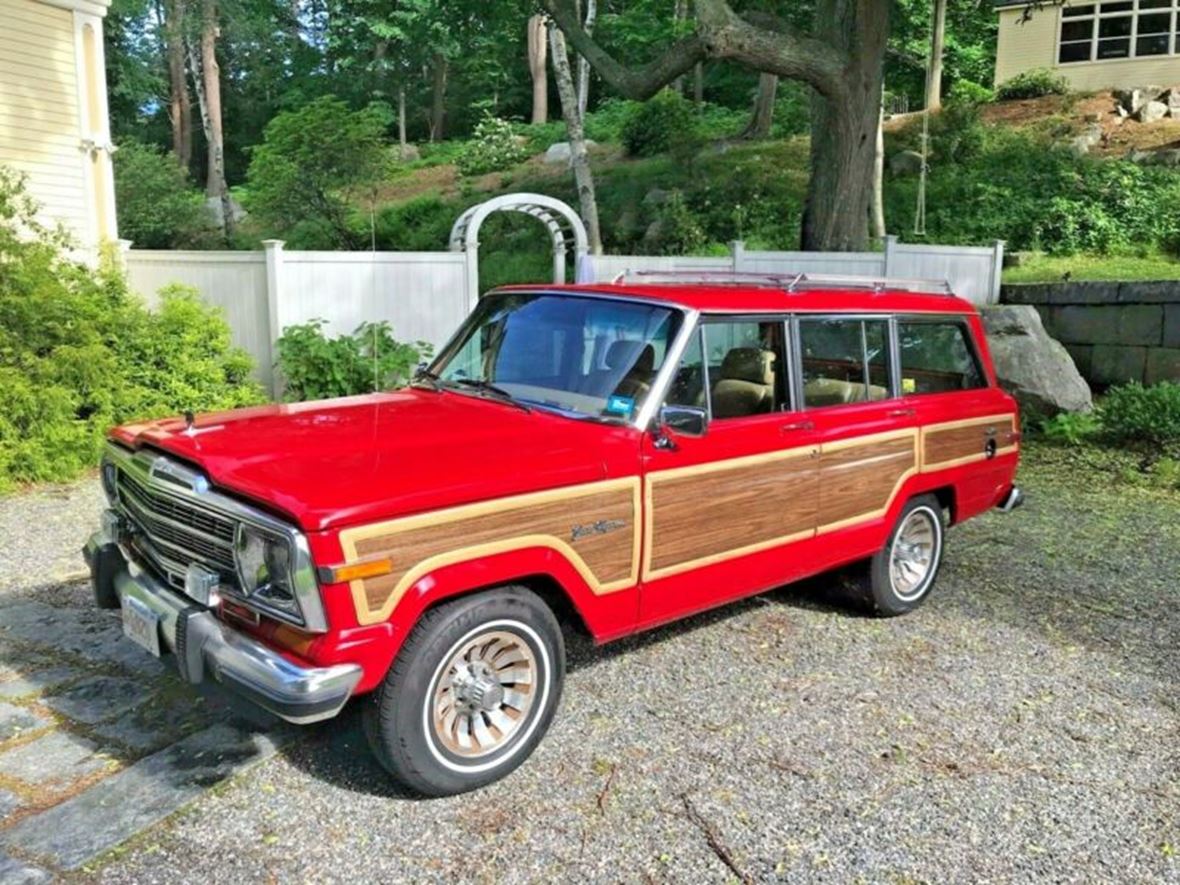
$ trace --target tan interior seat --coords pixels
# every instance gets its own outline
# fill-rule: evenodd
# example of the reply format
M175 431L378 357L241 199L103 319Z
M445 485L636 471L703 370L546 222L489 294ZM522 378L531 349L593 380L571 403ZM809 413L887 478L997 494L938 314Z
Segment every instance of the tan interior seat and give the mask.
M865 384L857 382L851 382L834 379L819 378L806 382L804 386L804 399L807 406L826 406L860 402L865 401ZM886 387L871 384L868 389L870 400L876 401L887 398Z
M717 418L739 417L770 412L774 407L774 352L757 348L741 347L729 350L724 357L720 370L720 378L711 389L712 415Z
M613 390L613 394L633 398L637 403L645 398L649 391L654 373L655 354L652 345L633 341L615 341L608 350L606 360L608 367L615 372L626 369L626 373ZM633 362L629 369L625 368Z

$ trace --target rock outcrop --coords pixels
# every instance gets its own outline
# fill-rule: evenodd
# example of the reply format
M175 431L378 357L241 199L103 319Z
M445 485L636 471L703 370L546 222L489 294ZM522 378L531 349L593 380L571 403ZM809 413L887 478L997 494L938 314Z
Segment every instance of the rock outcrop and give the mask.
M1094 408L1090 388L1080 374L1066 348L1047 333L1035 308L1027 305L997 305L981 310L990 350L1001 386L1017 399L1024 415L1050 417L1062 412L1088 411Z

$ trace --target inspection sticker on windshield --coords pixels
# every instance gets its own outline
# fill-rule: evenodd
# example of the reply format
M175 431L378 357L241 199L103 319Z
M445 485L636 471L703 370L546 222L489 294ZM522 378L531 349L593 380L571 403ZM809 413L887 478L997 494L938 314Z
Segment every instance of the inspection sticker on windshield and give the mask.
M626 417L630 416L634 408L635 398L618 395L612 395L608 398L605 409L608 414Z

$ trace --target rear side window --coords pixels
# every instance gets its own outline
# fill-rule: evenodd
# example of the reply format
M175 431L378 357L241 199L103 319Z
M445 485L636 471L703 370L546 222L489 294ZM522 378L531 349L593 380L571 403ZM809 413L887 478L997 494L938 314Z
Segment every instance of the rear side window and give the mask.
M902 393L908 395L972 389L986 387L987 382L964 324L960 322L908 322L901 319L898 324Z
M825 318L798 320L804 406L810 408L883 400L889 397L889 366L887 322L883 320Z

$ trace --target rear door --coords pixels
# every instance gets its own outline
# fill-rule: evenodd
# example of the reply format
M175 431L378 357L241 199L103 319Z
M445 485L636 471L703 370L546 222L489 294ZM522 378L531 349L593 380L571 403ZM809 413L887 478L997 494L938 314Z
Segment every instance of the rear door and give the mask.
M886 315L836 315L799 315L794 325L800 383L799 397L808 420L814 424L821 449L819 461L819 507L817 515L817 537L844 531L847 542L876 547L888 514L905 482L918 471L918 410L899 396L892 356L891 318ZM864 551L843 550L839 543L831 546L834 557L847 558ZM867 534L861 530L867 527L878 529Z
M813 425L793 410L793 395L786 368L789 325L780 317L707 317L686 352L664 404L705 407L709 415L707 433L699 438L675 434L667 445L648 433L644 445L645 530L641 623L650 625L776 585L792 577L790 555L782 548L813 535L817 502L816 471L818 453Z
M991 506L1012 480L1018 436L1018 420L1008 396L990 380L973 335L973 325L966 316L946 315L900 316L897 320L898 360L902 401L915 411L921 427L922 473L935 474L955 487L957 518L964 518Z

